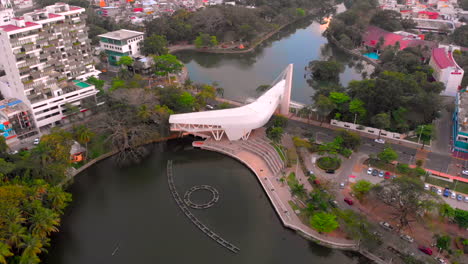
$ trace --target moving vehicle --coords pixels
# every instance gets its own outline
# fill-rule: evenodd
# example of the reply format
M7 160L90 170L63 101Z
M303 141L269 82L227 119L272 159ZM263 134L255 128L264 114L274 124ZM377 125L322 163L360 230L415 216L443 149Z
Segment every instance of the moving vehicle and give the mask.
M349 205L353 205L354 204L353 200L352 200L349 198L344 198L344 202L345 202Z
M367 171L367 174L370 175L372 174L373 170L370 166Z
M378 176L380 177L384 177L384 171L380 171Z
M401 234L400 237L402 239L408 242L413 243L414 241L414 239L410 236L405 234Z
M385 140L384 140L380 138L381 139L375 139L374 142L381 144L385 144Z
M372 172L372 176L377 176L379 172L377 171L379 170L373 169Z
M33 144L36 145L38 145L40 141L39 138L38 138L34 139L34 140Z
M449 197L450 195L450 189L449 188L445 188L443 194L444 197Z
M428 247L423 246L419 246L418 249L422 252L428 255L432 255L433 253L432 249L431 249Z
M380 222L379 224L380 224L382 228L383 226L383 228L388 230L391 231L393 230L393 228L389 223L385 222Z

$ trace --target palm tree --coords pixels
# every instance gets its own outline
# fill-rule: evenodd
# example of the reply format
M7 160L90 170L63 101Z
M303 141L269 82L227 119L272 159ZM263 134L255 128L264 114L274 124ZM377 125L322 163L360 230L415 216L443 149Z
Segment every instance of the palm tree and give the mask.
M36 235L40 237L44 237L48 236L52 232L57 232L58 230L57 226L59 226L60 220L59 215L53 211L53 210L41 207L38 207L32 215L31 214L30 220L31 224L30 229L34 235Z
M5 243L0 241L0 263L3 264L7 264L6 258L12 256L13 256L13 254L10 250L10 246L6 244Z
M76 134L78 142L81 144L85 144L86 153L88 153L88 144L92 139L95 135L87 126L83 125L80 125L82 126L78 127Z
M24 249L22 255L21 255L19 264L35 264L40 262L40 260L37 255L41 253L43 245L40 238L34 235L29 234L24 236L23 237L23 244L22 242L20 247Z
M25 234L26 232L26 228L20 224L19 223L15 223L8 226L8 237L9 237L7 241L9 245L15 248L18 248L22 242L22 238ZM1 260L0 262L1 264Z
M151 111L145 103L138 108L137 116L143 120L144 122L148 121L152 114L152 112Z
M50 203L52 209L57 212L62 213L62 209L66 207L67 203L71 201L71 196L70 194L63 191L61 187L57 186L53 186L49 188L47 192L47 199Z
M304 196L306 193L306 191L303 184L294 183L291 189L292 194L296 195L300 197Z

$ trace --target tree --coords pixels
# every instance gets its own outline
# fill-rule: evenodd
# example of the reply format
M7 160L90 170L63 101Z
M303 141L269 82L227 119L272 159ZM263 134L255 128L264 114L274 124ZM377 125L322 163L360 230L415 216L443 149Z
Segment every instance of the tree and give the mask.
M168 43L166 37L162 35L161 35L154 34L144 39L143 46L143 53L147 55L163 55L168 53L168 47L167 49Z
M33 235L40 237L44 237L48 236L52 232L57 232L60 220L60 219L57 213L50 209L42 207L39 207L34 210L34 212L31 216L30 220L31 224L30 229Z
M273 115L272 119L271 117L271 122L272 126L285 128L287 125L288 121L287 117L286 117L282 115L276 114L277 115Z
M385 147L381 152L377 154L377 156L380 160L384 162L389 163L393 161L398 159L398 154L390 147Z
M336 220L336 216L335 215L323 212L320 212L315 214L310 218L310 225L320 233L327 233L331 232L340 226Z
M159 76L167 76L167 78L169 78L169 74L173 74L177 73L181 71L183 67L183 65L177 58L177 57L171 54L164 54L166 55L155 56L153 57L154 63L155 74Z
M468 25L463 25L463 26L456 28L452 35L451 35L453 40L455 44L466 47L468 46Z
M101 94L102 93L104 92L103 89L105 82L106 81L97 78L93 76L91 77L89 77L86 82L87 82L95 86L97 90L99 90Z
M303 184L296 183L295 182L291 188L291 191L293 195L298 195L296 196L303 197L306 193L306 191Z
M247 24L243 24L239 27L238 32L238 34L240 38L240 41L249 41L254 38L256 33L254 28L251 25Z
M43 245L40 238L36 236L30 234L23 236L23 244L22 242L21 246L23 249L23 253L21 254L19 264L35 264L40 262L38 255L41 253Z
M210 36L209 34L203 33L199 33L199 34L194 41L195 46L198 48L200 48L206 46L213 47L219 44L218 43L216 36Z
M124 56L120 57L117 63L117 65L123 66L122 65L127 67L127 69L133 65L134 61L134 59L132 57L128 56ZM134 74L134 69L132 66L133 72Z
M391 10L378 10L370 20L370 24L371 24L391 32L397 31L402 29L402 26L400 22L401 17L401 13Z
M468 228L468 211L463 210L456 208L455 210L454 217L455 223L456 221L458 225L463 228Z
M358 99L353 99L349 104L349 112L355 114L355 122L353 123L356 123L357 118L358 114L360 118L364 117L366 114L366 110L364 107L364 103L362 100Z
M379 129L379 134L378 138L380 139L381 131L383 129L389 128L391 124L390 120L390 116L386 113L379 113L372 118L372 123L373 123L375 127Z
M398 177L390 181L386 181L372 188L371 194L381 200L389 206L393 207L392 214L394 218L398 220L399 224L398 226L400 230L406 227L412 222L420 219L424 214L426 212L433 210L439 202L440 197L436 197L430 192L425 190L423 182L417 178L407 177Z
M426 143L430 141L432 139L434 139L434 128L432 124L427 124L429 125L421 125L417 127L415 132L416 132L417 137L422 141L422 144L421 149L423 149Z
M10 250L10 246L7 244L1 241L0 242L0 263L3 264L7 264L7 262L6 258L12 256L13 256L13 254Z
M309 62L309 69L311 72L312 79L317 82L334 83L339 83L339 74L344 71L344 66L340 63L334 60L324 61L318 61L317 60Z
M344 110L343 109L343 104L347 103L350 99L350 97L345 93L335 92L331 92L329 96L330 100L337 106L340 111Z
M322 125L323 121L323 119L327 117L336 107L332 100L327 97L323 95L320 95L317 101L315 101L314 105L319 116L322 116L320 125Z
M88 143L92 140L95 135L88 127L84 125L81 125L75 128L75 136L78 142L85 145L86 152L88 153Z
M341 143L341 147L353 150L356 150L361 144L361 138L359 134L342 129L340 129L338 135L342 140Z
M9 148L7 144L6 145L6 141L5 137L2 136L4 135L0 135L0 153L5 153ZM2 132L1 130L0 133Z
M284 132L282 127L277 127L273 126L266 130L267 137L275 142L280 142L282 138L282 136Z
M370 191L373 186L369 181L363 180L359 180L354 184L351 186L353 192L360 201L363 197L365 195Z
M437 236L437 238L436 245L438 249L444 250L448 250L450 248L451 238L451 237L447 235L442 235L444 236Z
M203 85L200 92L196 95L199 107L204 107L209 99L214 100L216 97L216 90L213 86L209 85Z
M126 83L125 82L125 81L121 79L116 77L116 78L113 79L111 84L111 88L108 90L111 91L111 92L121 88L125 88Z

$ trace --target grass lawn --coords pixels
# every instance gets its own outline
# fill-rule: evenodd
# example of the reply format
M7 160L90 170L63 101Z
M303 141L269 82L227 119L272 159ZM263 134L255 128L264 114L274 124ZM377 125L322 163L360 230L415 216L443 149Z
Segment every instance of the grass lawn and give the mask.
M295 184L299 184L298 180L296 179L295 174L296 173L292 172L288 175L287 180L288 186L292 189Z
M426 177L426 182L443 188L447 187L457 192L468 194L468 183L463 182L459 181L455 181L451 182L439 179L432 177Z
M272 145L278 153L283 162L286 160L285 155L281 148L277 145L273 143L272 144Z

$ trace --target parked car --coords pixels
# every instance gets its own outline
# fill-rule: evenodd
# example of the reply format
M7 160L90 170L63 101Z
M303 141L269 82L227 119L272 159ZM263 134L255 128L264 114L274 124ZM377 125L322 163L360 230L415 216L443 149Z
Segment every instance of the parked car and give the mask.
M388 172L385 172L384 177L386 179L390 179L391 177L391 176L390 172L386 171Z
M460 201L462 201L464 197L462 195L458 194L457 196L457 200Z
M18 154L18 150L13 150L15 151L11 151L10 154L13 155Z
M372 174L373 170L370 166L367 171L367 174L370 175Z
M376 231L375 230L372 234L377 237L382 237L382 234Z
M462 170L462 174L468 176L468 170Z
M438 195L442 195L443 193L441 189L437 189L437 193Z
M38 145L40 142L39 138L35 138L33 143L34 145Z
M345 187L345 183L341 182L340 185L339 183L340 189L344 189Z
M344 202L345 202L349 205L353 205L354 204L353 200L352 200L349 198L344 198Z
M335 200L330 200L329 202L332 207L337 208L338 206L338 202Z
M465 197L464 201L467 202L468 202L468 196L465 196Z
M425 190L429 190L430 188L431 187L427 184L424 184L424 188Z
M423 246L419 246L418 249L422 252L428 255L432 255L433 254L432 249L431 249L428 247Z
M449 197L450 195L450 189L449 188L445 188L443 194L444 197Z
M393 230L393 228L389 223L385 222L380 222L379 224L380 224L382 228L383 226L383 228L388 230L391 231Z
M214 109L214 106L207 104L206 107L207 109L212 110Z
M384 171L380 171L378 176L380 177L384 177Z
M329 169L325 171L326 173L330 174L334 174L335 172L335 170Z
M314 175L314 173L311 169L309 172L308 170L308 174L309 176Z
M377 171L379 170L373 169L372 174L372 176L377 176L379 172Z
M375 139L374 142L381 144L385 144L385 140L380 138L381 139Z
M438 257L440 258L436 258L436 260L439 262L437 263L443 264L447 264L448 263L445 259Z
M456 199L456 193L455 192L451 192L451 196L449 196L453 199Z
M401 234L400 237L402 239L408 242L413 243L414 241L414 239L410 236L405 234Z
M319 180L315 179L314 181L313 179L313 183L316 185L320 185L320 184Z

